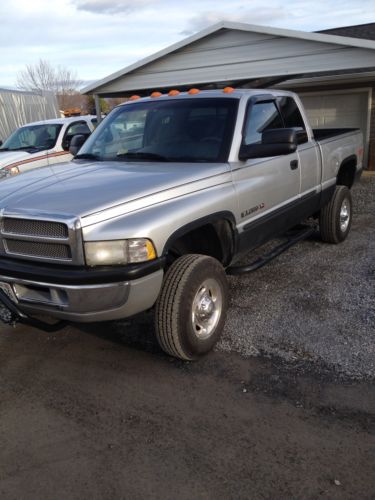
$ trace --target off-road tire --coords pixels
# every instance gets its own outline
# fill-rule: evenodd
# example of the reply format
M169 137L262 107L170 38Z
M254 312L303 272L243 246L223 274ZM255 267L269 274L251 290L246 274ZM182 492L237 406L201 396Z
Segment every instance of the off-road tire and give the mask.
M162 349L170 355L183 360L195 360L210 351L218 340L223 330L228 304L228 284L225 272L220 262L211 257L195 254L189 254L181 257L175 261L167 271L161 291L155 307L155 329L158 342ZM196 302L199 290L206 290L203 284L208 282L215 283L221 299L221 308L217 307L217 322L212 327L212 331L207 338L199 338L199 332L192 318L193 306Z
M320 234L322 241L330 243L337 244L345 240L350 230L352 219L352 199L350 191L346 186L336 186L334 193L328 204L321 209L319 219ZM344 222L344 218L342 214L344 203L349 207L348 219L344 229L342 227L342 223Z

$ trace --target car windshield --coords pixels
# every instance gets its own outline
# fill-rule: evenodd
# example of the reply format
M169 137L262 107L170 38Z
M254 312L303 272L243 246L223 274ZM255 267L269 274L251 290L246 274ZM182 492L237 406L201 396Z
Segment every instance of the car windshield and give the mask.
M168 100L164 99L126 104L115 109L104 121L81 148L76 158L87 159L119 161L158 161L195 162L222 162L227 161L232 139L238 102L235 98L182 98Z
M0 151L5 150L5 151L28 150L32 151L36 150L39 151L53 148L55 145L60 131L63 125L53 124L41 124L39 125L35 125L25 126L18 129L4 142L0 149Z

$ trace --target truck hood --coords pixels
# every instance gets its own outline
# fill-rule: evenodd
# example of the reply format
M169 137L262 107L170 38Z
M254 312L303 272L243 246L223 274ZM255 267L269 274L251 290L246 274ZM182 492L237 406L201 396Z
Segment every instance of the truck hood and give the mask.
M30 157L30 153L29 153L25 151L1 151L0 149L0 169L4 167L13 163L27 159Z
M197 163L180 163L138 162L122 162L71 162L33 170L6 180L0 183L0 208L6 213L20 213L24 212L83 217L109 209L144 197L147 206L147 197L158 193L162 193L162 199L168 199L176 195L175 188L180 186L182 195L202 188L200 181L210 177L209 186L224 182L221 175L230 171L229 164ZM218 180L213 179L216 175Z

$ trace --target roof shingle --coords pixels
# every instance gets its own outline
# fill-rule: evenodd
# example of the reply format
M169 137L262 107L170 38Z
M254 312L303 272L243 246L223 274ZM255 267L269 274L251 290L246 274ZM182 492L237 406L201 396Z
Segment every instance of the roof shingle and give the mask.
M375 23L368 23L366 24L356 25L336 28L323 30L318 31L317 33L322 33L332 35L364 39L371 40L375 40Z

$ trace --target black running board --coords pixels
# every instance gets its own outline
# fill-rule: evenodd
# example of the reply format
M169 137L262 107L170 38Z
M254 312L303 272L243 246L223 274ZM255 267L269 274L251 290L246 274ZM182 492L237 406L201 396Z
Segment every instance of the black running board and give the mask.
M25 324L46 332L54 332L59 330L65 327L67 323L66 321L59 321L55 323L51 324L35 318L28 316L21 311L19 309L16 304L12 301L4 291L0 289L0 320L4 323L10 325L15 325L19 323Z
M285 237L287 238L286 242L280 244L273 248L272 250L249 264L237 266L231 266L226 269L226 273L230 275L237 275L252 272L262 267L288 249L295 244L307 238L315 232L316 228L310 226L306 226L296 231L291 231L286 233Z

